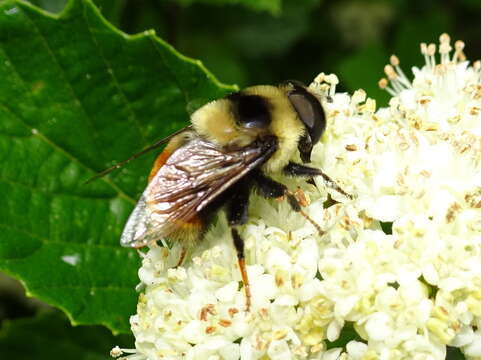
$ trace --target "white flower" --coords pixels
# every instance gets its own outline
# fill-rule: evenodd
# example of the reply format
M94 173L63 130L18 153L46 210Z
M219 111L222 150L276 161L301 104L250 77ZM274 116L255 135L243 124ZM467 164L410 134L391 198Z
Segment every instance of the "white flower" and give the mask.
M375 111L375 103L361 90L351 95L335 93L336 76L320 74L311 85L311 89L330 98L325 104L329 122L323 140L313 151L313 165L320 167L348 193L356 196L353 201L325 186L321 178L315 179L317 186L301 185L311 204L303 210L326 232L323 236L300 214L292 212L287 203L255 198L249 220L241 233L246 242L246 259L252 293L252 309L247 313L235 253L223 215L183 267L173 269L180 249L152 248L146 255L138 275L146 288L139 298L138 313L130 319L136 340L136 357L150 359L347 359L400 359L433 360L446 358L446 345L460 348L470 359L481 358L481 267L481 62L470 66L463 56L463 42L456 42L452 53L449 36L442 34L439 47L440 58L436 57L434 44L420 46L426 63L421 69L413 68L414 78L411 82L401 70L395 56L385 70L389 80L379 82L393 96L388 107ZM332 347L331 342L344 338L344 347ZM294 188L303 182L286 180ZM324 208L329 192L329 207Z

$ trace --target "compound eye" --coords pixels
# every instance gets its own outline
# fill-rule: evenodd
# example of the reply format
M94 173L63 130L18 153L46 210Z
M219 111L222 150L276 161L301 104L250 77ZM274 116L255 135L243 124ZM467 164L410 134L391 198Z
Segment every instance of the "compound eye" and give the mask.
M311 139L312 144L316 144L324 131L326 126L324 111L318 99L313 95L304 89L297 89L292 91L287 94L290 101L297 113L300 119L306 127Z
M270 107L268 102L264 97L257 95L245 95L241 93L237 93L229 96L233 104L232 111L237 123L246 128L266 128L270 125L271 119Z

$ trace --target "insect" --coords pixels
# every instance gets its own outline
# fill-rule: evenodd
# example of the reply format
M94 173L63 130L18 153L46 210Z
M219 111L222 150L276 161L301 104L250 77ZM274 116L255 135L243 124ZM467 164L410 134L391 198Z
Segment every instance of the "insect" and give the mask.
M286 198L294 211L300 212L312 222L302 210L301 205L294 194L283 184L272 179L271 175L282 173L286 175L311 179L315 176L321 176L339 192L348 195L319 169L291 161L297 150L303 163L310 162L312 148L319 140L326 127L325 114L319 98L300 82L287 81L277 86L252 86L205 105L192 114L190 125L169 137L167 146L156 160L150 174L148 184L125 226L120 241L123 246L136 248L145 246L166 237L181 243L183 248L179 261L179 266L183 262L187 249L201 241L218 210L224 207L237 255L238 262L246 296L246 307L250 309L251 297L244 255L244 243L238 227L245 224L248 218L249 195L253 190L265 198ZM160 141L124 162L99 174L101 176L160 144Z

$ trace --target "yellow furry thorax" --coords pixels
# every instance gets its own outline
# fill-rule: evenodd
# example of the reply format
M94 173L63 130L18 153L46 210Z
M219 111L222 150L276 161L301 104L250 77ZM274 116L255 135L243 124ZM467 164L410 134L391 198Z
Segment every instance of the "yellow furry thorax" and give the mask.
M289 161L297 149L299 140L304 133L305 129L296 112L286 95L284 90L275 86L261 85L247 88L241 92L245 94L261 96L267 100L271 109L271 125L266 129L247 129L238 125L231 110L231 103L229 99L225 98L213 101L205 105L192 114L191 121L196 132L209 141L220 146L236 146L241 147L249 145L263 135L274 135L278 141L278 149L262 167L266 173L278 173Z

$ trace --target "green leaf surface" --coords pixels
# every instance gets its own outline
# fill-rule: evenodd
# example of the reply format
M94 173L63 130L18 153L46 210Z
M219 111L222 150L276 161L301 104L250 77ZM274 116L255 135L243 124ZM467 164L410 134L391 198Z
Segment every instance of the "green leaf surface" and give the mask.
M67 2L67 0L28 0L28 2L32 3L32 4L50 12L60 12L65 6Z
M90 0L71 0L63 13L55 17L25 2L8 0L0 3L0 154L0 193L4 204L0 208L0 268L23 282L28 293L64 310L75 324L104 324L114 331L128 331L128 316L135 312L138 256L135 251L121 248L118 243L122 227L146 183L146 178L155 154L144 157L109 176L87 185L83 182L95 173L143 148L186 124L190 113L209 100L221 96L234 89L222 85L198 62L185 58L151 32L129 37L115 29L104 20Z
M86 326L72 327L64 317L55 312L42 314L34 318L27 318L4 321L0 330L0 358L4 359L27 360L33 359L38 360L62 359L79 360L109 360L109 352L113 346L128 347L133 347L133 339L129 336L113 336L110 331L100 326Z
M282 0L176 0L181 4L185 6L189 5L196 2L214 5L241 5L256 11L267 11L273 14L279 14L281 10Z
M127 0L93 0L93 2L98 8L102 14L108 21L117 26L119 23L121 14L125 7ZM29 0L27 1L47 11L52 12L60 12L65 6L68 2L68 0Z

